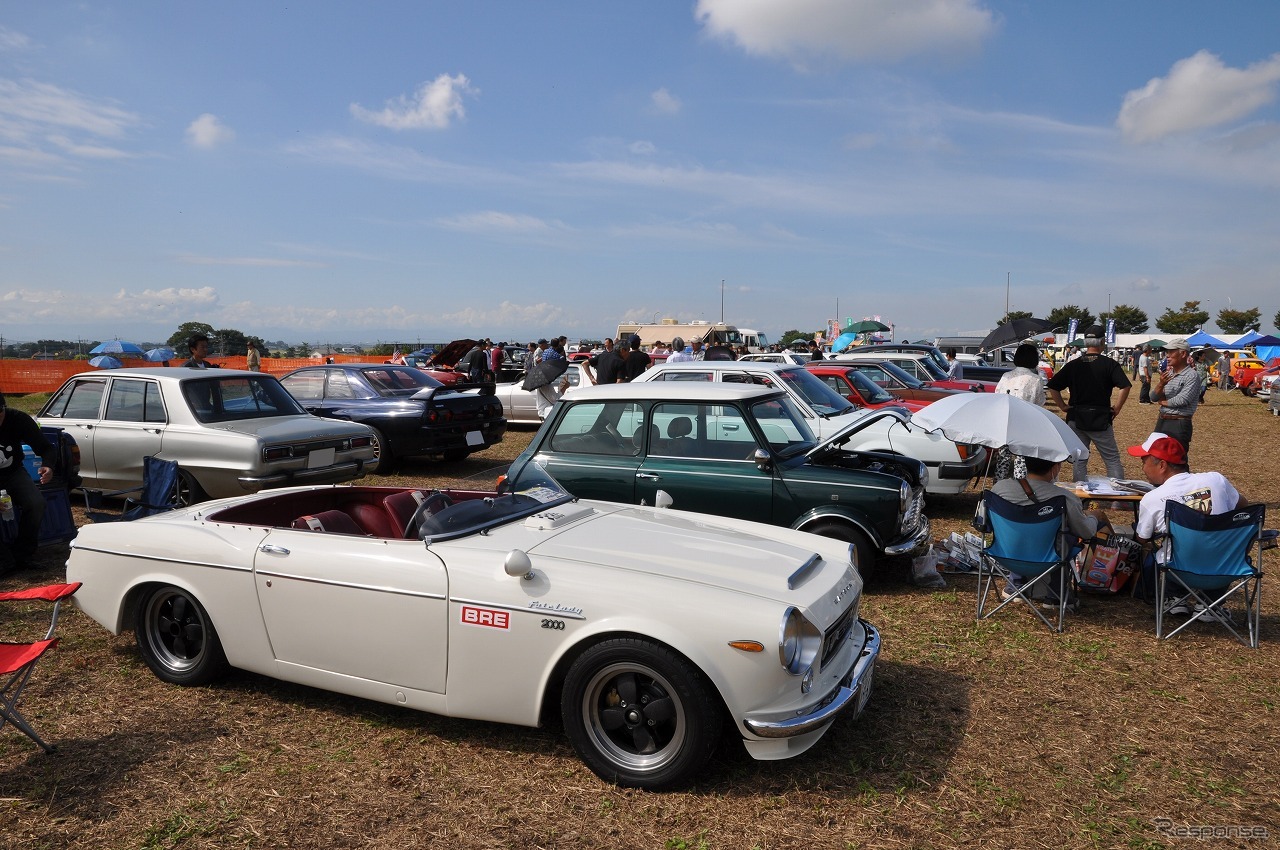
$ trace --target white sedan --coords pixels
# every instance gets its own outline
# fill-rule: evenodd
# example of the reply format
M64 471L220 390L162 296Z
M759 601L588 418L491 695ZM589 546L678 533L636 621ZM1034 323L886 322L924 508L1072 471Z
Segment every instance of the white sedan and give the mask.
M83 582L77 606L113 633L133 628L142 659L161 680L180 685L207 684L230 667L393 705L450 716L535 726L557 711L578 754L601 778L629 787L660 788L687 783L703 770L730 719L752 757L764 760L788 758L813 747L837 717L855 718L867 704L880 643L877 631L858 617L862 586L849 544L803 532L664 509L574 500L552 478L524 475L519 492L433 491L361 486L293 488L214 502L129 523L88 525L72 544L67 580Z
M537 414L536 392L522 389L523 379L512 382L498 384L495 389L495 397L502 402L505 418L509 424L540 424L541 420ZM578 386L590 386L594 383L588 372L585 364L581 362L570 362L565 374L570 387L565 391L566 395Z

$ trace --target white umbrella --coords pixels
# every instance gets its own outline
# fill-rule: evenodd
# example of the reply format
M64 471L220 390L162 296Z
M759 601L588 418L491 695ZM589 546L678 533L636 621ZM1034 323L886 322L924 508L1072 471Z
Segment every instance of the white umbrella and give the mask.
M912 415L912 422L929 432L941 430L944 436L955 442L977 444L995 448L1006 447L1014 454L1054 461L1070 459L1083 460L1089 456L1089 450L1060 417L1042 407L1005 393L959 393L936 401Z

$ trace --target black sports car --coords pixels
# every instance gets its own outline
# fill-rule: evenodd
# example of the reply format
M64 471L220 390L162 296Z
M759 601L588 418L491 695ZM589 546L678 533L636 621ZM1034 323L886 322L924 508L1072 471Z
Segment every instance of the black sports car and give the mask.
M501 402L495 398L493 385L460 384L448 387L418 369L403 365L347 363L303 367L284 376L280 381L305 409L318 416L358 422L373 427L378 444L378 472L389 472L397 458L419 455L453 462L501 441L507 428Z

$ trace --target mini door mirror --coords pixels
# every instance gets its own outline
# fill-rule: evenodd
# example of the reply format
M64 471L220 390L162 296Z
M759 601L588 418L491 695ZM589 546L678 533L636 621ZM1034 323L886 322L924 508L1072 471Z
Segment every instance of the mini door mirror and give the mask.
M754 452L752 457L760 471L767 472L771 469L772 461L771 455L763 449L757 448Z
M670 494L663 490L658 490L655 496L655 506L660 509L670 508L673 503L673 499Z

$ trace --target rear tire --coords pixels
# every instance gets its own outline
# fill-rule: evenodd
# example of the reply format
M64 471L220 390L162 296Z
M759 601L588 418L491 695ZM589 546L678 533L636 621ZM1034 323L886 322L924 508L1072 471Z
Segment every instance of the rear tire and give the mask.
M189 507L203 501L207 500L207 494L195 478L189 471L179 468L178 480L176 486L177 491L176 496L177 504L181 507Z
M148 589L140 598L136 609L135 633L141 656L153 673L163 681L184 686L202 685L219 678L229 667L215 628L207 612L194 597L185 590L172 586L159 586Z
M863 578L867 578L876 563L876 553L863 533L847 524L834 521L824 521L803 529L808 532L822 536L847 542L853 545L856 554L858 574Z
M377 428L370 426L373 433L375 456L377 464L373 474L384 475L389 474L395 469L396 459L383 433Z

